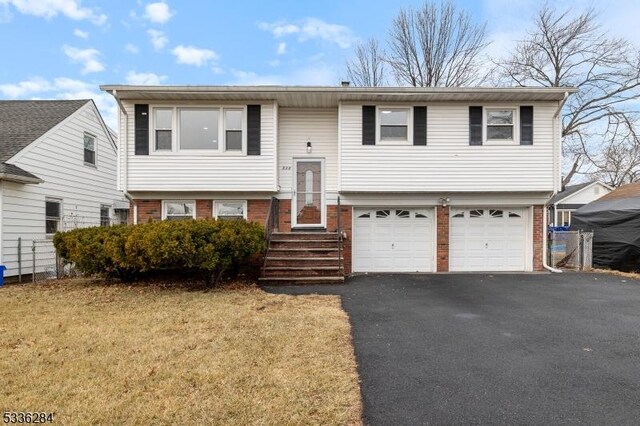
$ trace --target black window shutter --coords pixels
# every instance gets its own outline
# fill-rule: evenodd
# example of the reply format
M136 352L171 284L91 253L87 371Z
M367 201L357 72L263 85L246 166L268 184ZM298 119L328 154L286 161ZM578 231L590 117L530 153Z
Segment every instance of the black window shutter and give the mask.
M375 145L376 125L376 107L372 106L362 105L362 145Z
M427 145L427 106L415 106L413 109L413 145Z
M247 105L247 155L261 155L261 105Z
M533 106L520 106L520 145L533 145Z
M135 148L135 155L149 155L149 104L135 104L134 111L135 135L135 140L134 144Z
M483 129L483 116L482 106L469 106L469 145L482 145L483 143L482 139Z

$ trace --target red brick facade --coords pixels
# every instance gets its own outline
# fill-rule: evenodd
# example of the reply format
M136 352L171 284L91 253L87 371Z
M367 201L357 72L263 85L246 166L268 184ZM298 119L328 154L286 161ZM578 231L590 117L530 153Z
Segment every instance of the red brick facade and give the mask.
M196 200L196 218L198 219L207 218L211 218L213 215L213 200L204 200Z
M544 271L543 262L543 234L545 231L543 220L543 212L544 206L540 205L536 205L533 209L533 267L534 271Z
M264 225L266 222L271 200L267 199L268 200L247 200L247 218L249 221L258 222Z
M136 200L135 202L137 206L137 223L146 223L150 221L157 220L161 220L162 211L161 200Z
M291 232L291 199L281 199L279 203L279 222L278 227L280 232Z
M449 206L444 207L439 205L437 208L437 233L436 237L437 241L437 272L449 272L449 217L450 210Z

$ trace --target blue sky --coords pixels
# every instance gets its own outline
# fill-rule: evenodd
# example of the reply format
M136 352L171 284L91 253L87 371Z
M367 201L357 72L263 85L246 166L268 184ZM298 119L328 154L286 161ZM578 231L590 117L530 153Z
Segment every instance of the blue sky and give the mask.
M344 63L356 43L371 36L385 36L393 17L401 6L419 5L421 1L375 1L371 0L311 1L190 1L164 0L131 1L63 0L0 0L0 48L3 53L3 65L0 69L0 99L94 98L109 125L114 126L116 109L110 96L99 92L98 85L109 83L151 84L279 84L334 85L344 77ZM486 21L492 43L487 53L494 56L501 54L523 35L538 2L519 0L456 1L480 22ZM635 21L640 9L636 0L622 0L616 8L605 8L603 3L578 1L560 2L560 6L586 7L591 6L601 9L603 22L613 33L640 41Z

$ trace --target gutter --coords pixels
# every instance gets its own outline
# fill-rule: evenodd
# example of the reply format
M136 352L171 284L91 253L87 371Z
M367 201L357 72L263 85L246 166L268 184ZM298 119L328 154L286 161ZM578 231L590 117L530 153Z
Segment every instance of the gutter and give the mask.
M547 220L548 213L549 201L560 191L557 184L562 182L554 182L554 192L547 202L543 206L543 225L544 227L542 243L543 241L543 254L542 263L544 268L553 273L561 273L564 271L550 266L547 261L548 255L548 218ZM559 131L553 133L554 137L554 149L558 149L557 157L557 159L554 163L554 176L558 175L556 168L561 167L561 149L558 150L560 142L556 144L559 133ZM569 91L565 91L563 99L559 103L557 108L553 116L554 120L558 120L560 114L569 96ZM557 205L554 203L554 226L555 224L555 218L557 218ZM558 122L558 126L559 130L562 123Z
M39 178L34 178L23 176L6 173L0 173L0 180L20 183L31 184L40 184L46 182Z
M121 111L125 116L123 133L125 138L119 137L120 144L119 149L122 148L124 154L122 166L124 169L122 186L124 195L130 202L133 206L133 223L137 225L137 205L134 201L133 197L127 192L128 174L128 114L123 104L117 94L117 90L114 89L106 91L113 96L117 103Z

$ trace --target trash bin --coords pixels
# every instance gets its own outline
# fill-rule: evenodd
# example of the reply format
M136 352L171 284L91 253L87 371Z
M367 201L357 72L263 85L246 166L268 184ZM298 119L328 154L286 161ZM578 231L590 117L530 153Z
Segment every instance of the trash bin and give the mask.
M7 269L5 265L0 265L0 286L1 288L4 284L4 271Z

